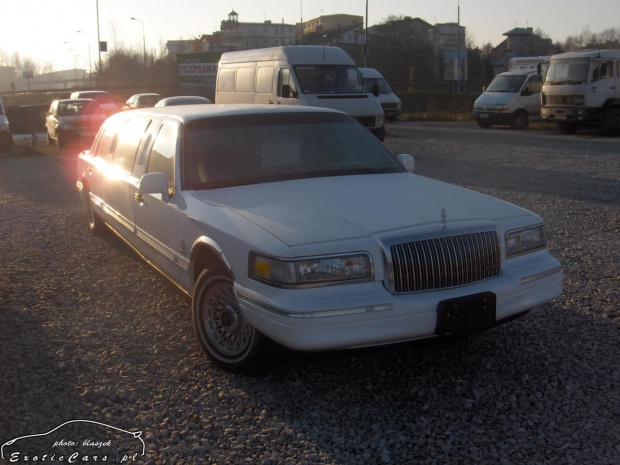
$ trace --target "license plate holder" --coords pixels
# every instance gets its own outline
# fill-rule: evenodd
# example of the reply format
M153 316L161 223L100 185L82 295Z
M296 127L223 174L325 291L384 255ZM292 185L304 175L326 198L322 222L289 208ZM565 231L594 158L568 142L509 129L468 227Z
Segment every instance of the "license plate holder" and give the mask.
M437 311L437 320L435 334L439 336L448 336L471 333L492 327L496 322L496 296L492 291L442 301L438 304Z

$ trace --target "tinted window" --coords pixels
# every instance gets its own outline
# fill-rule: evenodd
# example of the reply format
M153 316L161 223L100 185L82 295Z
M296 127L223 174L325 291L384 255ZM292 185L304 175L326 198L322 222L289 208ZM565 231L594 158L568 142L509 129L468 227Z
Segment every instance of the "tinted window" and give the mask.
M112 163L127 173L131 173L138 149L141 140L144 134L144 132L150 121L139 119L130 119L120 128L118 140L112 159Z
M164 124L160 129L155 139L151 152L147 166L147 173L158 172L164 172L168 181L168 188L174 188L174 156L176 152L178 128L174 125Z
M188 123L184 132L183 150L184 184L186 189L206 189L284 180L317 177L400 172L405 171L391 153L370 133L350 116L328 113L301 114L253 115L205 119Z

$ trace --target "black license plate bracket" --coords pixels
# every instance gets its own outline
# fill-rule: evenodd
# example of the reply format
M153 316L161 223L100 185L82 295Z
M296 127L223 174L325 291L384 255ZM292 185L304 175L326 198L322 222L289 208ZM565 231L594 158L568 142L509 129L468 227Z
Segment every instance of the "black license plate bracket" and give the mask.
M496 322L496 295L491 292L486 292L442 301L438 304L437 311L437 320L435 334L441 336L447 336L471 333L492 327Z

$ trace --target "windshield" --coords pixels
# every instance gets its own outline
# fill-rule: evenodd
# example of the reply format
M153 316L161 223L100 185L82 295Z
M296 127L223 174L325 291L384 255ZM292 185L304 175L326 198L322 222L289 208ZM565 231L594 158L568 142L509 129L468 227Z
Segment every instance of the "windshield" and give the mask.
M379 92L385 94L392 93L392 90L386 80L382 78L365 78L363 79L366 92L372 92L373 86L375 84L379 86Z
M520 89L526 77L525 75L499 75L495 77L486 90L488 92L518 92Z
M570 59L551 60L545 79L545 84L556 85L579 84L584 84L587 82L589 66L590 62L589 58L576 58Z
M379 140L352 118L345 115L327 113L229 116L217 119L209 118L188 123L184 131L182 159L184 188L190 190L199 190L316 177L403 172L404 168Z
M342 65L301 65L294 68L302 92L308 94L340 94L363 93L363 84L361 74L357 67L353 65L348 66Z

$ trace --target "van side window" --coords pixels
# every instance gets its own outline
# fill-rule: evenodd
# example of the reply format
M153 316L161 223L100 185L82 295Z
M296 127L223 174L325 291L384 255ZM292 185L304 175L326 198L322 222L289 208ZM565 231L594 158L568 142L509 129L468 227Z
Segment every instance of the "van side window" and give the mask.
M278 96L284 97L284 95L282 91L284 85L289 86L291 94L297 91L296 90L293 79L290 78L290 71L287 67L283 69L280 69L278 79ZM289 96L285 97L285 98L291 97Z
M235 92L254 92L254 85L256 69L255 67L240 67L237 71L235 86Z
M120 130L118 140L112 158L112 163L127 173L131 174L138 149L146 128L151 121L147 119L138 119L130 118Z
M233 92L234 90L235 75L235 71L234 67L229 69L221 69L219 72L217 83L218 88L217 89L218 91L229 92Z
M152 148L147 166L146 173L158 172L162 172L166 174L169 189L174 189L174 160L177 144L178 129L176 125L168 124L163 124L157 134Z
M272 93L273 85L273 66L263 66L258 68L257 74L256 91L258 93Z
M542 89L542 80L540 76L536 75L531 77L526 85L529 89L529 91L530 95L538 93L540 93Z

